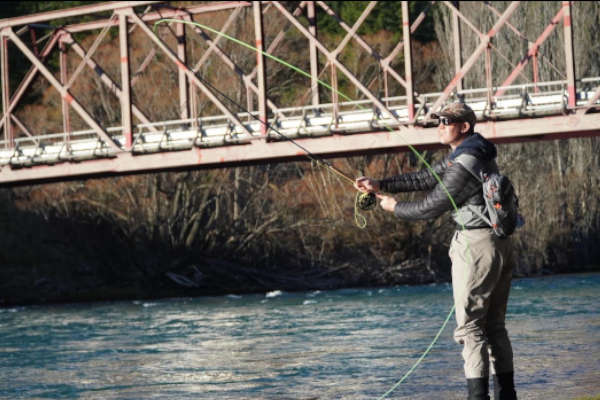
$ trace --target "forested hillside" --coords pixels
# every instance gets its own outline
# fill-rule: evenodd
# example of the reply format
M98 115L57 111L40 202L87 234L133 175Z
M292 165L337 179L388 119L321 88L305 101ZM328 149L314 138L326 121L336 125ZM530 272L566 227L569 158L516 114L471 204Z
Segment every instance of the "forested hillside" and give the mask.
M367 228L357 228L354 215L354 190L335 176L307 161L237 168L151 174L0 189L0 219L2 226L0 245L0 304L214 294L257 291L423 283L449 279L448 245L454 226L449 216L419 223L400 221L380 209L366 212ZM600 201L600 141L596 137L568 140L499 145L499 166L515 183L527 225L514 235L520 276L600 269ZM415 84L420 92L438 91L453 73L450 25L446 10L434 7L415 43ZM150 104L154 118L173 119L178 118L177 75L172 67L158 57L132 92ZM588 2L574 6L575 26L590 27L574 31L579 76L600 76L600 49L597 45L600 2ZM349 174L379 177L423 168L412 153L392 153L383 155L335 159L334 165ZM28 96L29 104L18 111L19 117L36 131L59 131L63 123L54 105L59 101L57 92L40 82ZM398 2L386 2L360 32L383 55L390 51L391 38L402 35ZM84 103L102 99L94 108L95 117L114 125L119 123L118 103L88 71L88 85L76 83L73 88ZM268 63L269 79L278 79L282 84L272 86L271 98L286 105L305 101L306 83L283 66ZM510 21L529 38L535 38L557 10L552 2L528 2ZM356 44L349 44L349 50L341 55L347 65L377 92L380 72ZM564 79L557 72L563 59L555 50L562 39L559 33L540 49L547 62L540 63L540 80ZM307 64L294 49L306 44L292 32L276 55L302 67ZM482 12L483 2L461 2L461 10L486 31L493 19ZM318 15L320 36L325 43L338 43L343 35L325 15ZM9 17L31 5L30 13L84 2L17 2ZM239 91L239 82L232 82L219 65L210 63L198 73L223 74L224 90L234 97ZM513 47L504 30L493 45L508 58L517 59L524 49ZM98 61L118 55L118 37L104 41L94 56ZM483 62L465 80L465 87L486 86ZM356 7L330 2L350 24L357 18ZM243 67L251 68L253 58L231 46L232 57ZM493 69L504 77L513 67L496 56ZM253 24L248 15L233 35L248 36ZM147 46L133 48L133 70L148 52ZM424 152L427 161L440 157L448 150ZM420 12L423 4L411 1L411 15ZM347 81L340 79L340 89L354 96ZM494 2L497 9L505 9L505 2ZM267 28L267 39L279 28ZM466 41L466 53L477 45ZM208 101L197 106L210 112ZM119 77L119 70L105 72Z

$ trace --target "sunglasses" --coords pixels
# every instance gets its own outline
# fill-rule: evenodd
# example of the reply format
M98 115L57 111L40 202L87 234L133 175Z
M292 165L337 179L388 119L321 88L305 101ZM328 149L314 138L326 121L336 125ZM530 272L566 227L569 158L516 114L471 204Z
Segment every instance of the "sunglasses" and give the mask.
M456 119L444 116L440 116L438 120L439 120L439 123L444 125L446 126L450 125L454 123L465 122L459 119Z

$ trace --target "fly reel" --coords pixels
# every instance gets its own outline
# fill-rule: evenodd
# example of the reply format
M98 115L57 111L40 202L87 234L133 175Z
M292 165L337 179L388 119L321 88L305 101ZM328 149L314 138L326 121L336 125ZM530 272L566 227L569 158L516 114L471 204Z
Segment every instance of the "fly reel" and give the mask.
M358 195L357 204L358 208L365 211L373 209L376 205L376 198L375 193L371 192L367 192L369 193L361 193Z

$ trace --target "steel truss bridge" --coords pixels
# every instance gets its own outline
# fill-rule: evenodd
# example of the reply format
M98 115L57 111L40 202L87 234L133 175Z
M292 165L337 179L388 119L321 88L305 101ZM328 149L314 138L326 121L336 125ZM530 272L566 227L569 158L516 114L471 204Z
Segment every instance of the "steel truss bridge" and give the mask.
M405 149L409 144L421 148L437 146L438 140L430 115L448 102L461 98L477 112L479 132L496 142L565 138L600 134L600 77L579 77L575 76L571 12L578 4L570 1L556 2L556 15L536 38L508 76L495 76L491 70L492 40L504 28L518 32L510 23L511 15L519 12L520 2L511 2L503 12L487 5L497 18L489 32L482 32L461 13L458 2L441 2L452 14L455 75L440 93L421 93L414 87L411 36L423 21L427 11L410 21L407 1L402 1L403 35L389 54L380 54L356 32L378 3L370 1L352 27L344 21L323 1L303 1L293 10L276 1L202 3L180 7L153 1L117 1L0 20L2 92L2 140L0 144L0 185L42 182L78 178L204 167L228 166L303 159L306 153L285 138L290 138L314 154L324 157L346 156ZM286 32L292 29L305 40L306 59L310 61L310 84L306 96L308 105L292 107L274 103L267 94L272 83L266 77L264 52L271 54L287 39ZM179 97L172 100L179 105L180 119L153 121L141 99L134 103L132 92L139 75L159 56L176 67ZM17 116L25 95L36 78L44 80L60 94L61 131L52 133L33 131ZM181 22L170 22L155 30L152 24L161 19L193 20L225 14L226 24L210 28L225 33L245 15L253 19L255 55L250 67L242 68L225 49L223 35ZM93 105L85 104L72 89L84 69L90 69L120 102L120 126L110 126L93 115ZM242 112L228 104L199 71L210 60L236 73L246 89L246 111ZM352 40L377 61L385 84L383 93L376 94L341 62L339 55ZM544 82L537 78L538 48L559 29L563 29L564 80ZM335 18L346 35L334 50L318 39L315 14L318 8ZM119 38L119 66L100 65L93 55L109 33ZM153 47L135 73L130 69L134 30L150 40ZM487 87L473 89L463 88L463 79L479 59L485 58ZM28 59L31 66L18 86L10 83L9 65L13 56ZM360 101L341 101L336 91L340 73L361 95ZM479 38L477 48L464 60L460 24ZM207 45L199 60L190 59L191 35L195 35ZM281 31L268 41L264 37L265 20L281 23ZM528 64L533 64L533 81L529 84L513 84ZM214 116L199 113L197 103L200 94L211 101ZM328 75L334 90L327 93L327 102L317 79ZM76 39L83 32L96 38L87 49ZM72 130L72 112L86 124L86 129ZM58 26L51 22L63 18L86 21ZM391 93L388 79L401 87L403 93ZM69 53L81 58L76 66L67 64ZM402 56L401 70L391 62ZM50 61L58 51L59 66ZM120 76L109 76L110 69L120 71Z

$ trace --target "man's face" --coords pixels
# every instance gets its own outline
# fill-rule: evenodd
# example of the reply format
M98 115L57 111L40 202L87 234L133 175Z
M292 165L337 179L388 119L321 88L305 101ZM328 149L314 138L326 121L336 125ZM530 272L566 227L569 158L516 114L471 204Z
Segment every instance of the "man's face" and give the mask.
M459 145L466 136L465 135L469 128L469 124L464 122L452 122L447 124L440 122L438 129L438 133L439 139L441 144L449 145L453 148Z

